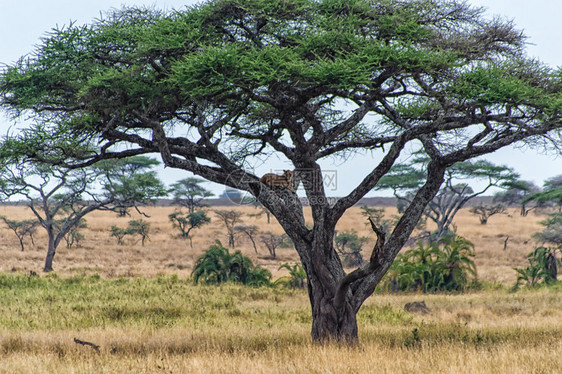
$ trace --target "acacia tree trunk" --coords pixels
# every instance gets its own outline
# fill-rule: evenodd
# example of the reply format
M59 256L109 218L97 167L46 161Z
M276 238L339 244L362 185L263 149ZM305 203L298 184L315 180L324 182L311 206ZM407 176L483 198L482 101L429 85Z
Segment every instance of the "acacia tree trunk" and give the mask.
M318 342L335 341L339 343L343 343L354 344L358 339L358 330L356 312L348 300L344 300L344 305L341 307L336 306L334 302L337 288L330 284L322 283L322 280L313 273L308 278L308 289L312 313L312 327L311 334L313 340Z
M308 288L312 314L312 327L311 334L314 341L322 343L328 341L334 341L338 343L355 344L358 339L357 312L364 301L372 292L385 271L381 261L382 249L385 242L385 237L382 231L377 228L371 219L371 225L377 236L377 242L372 252L369 264L348 274L344 272L341 261L333 245L334 227L328 225L315 228L315 237L312 245L299 242L296 247L307 274ZM376 275L370 281L371 287L365 292L357 292L362 281L372 275Z
M366 264L346 274L333 243L336 224L343 211L339 215L336 209L329 206L313 207L314 228L307 232L298 226L305 227L304 218L292 219L280 215L278 219L293 241L307 275L308 287L312 316L312 327L311 334L314 341L321 343L328 341L347 344L355 344L358 340L357 314L364 301L371 295L414 229L428 203L432 200L442 184L445 166L435 163L428 167L428 178L425 185L419 190L407 208L387 241L384 233L370 220L371 226L377 237L377 241ZM291 212L300 211L302 216L302 207L297 207L295 194L285 191L281 194L284 204L291 207Z
M350 303L346 300L344 307L336 307L334 301L337 290L338 280L345 276L341 262L333 246L332 240L322 240L320 236L326 239L328 230L319 229L313 245L298 240L295 244L297 251L301 257L301 261L307 274L307 284L312 316L312 327L311 331L312 339L317 342L335 341L346 343L353 343L357 341L358 331L356 313ZM318 250L324 253L323 257L317 256Z
M312 289L309 286L309 291L312 310L312 328L311 333L313 341L320 342L334 341L339 343L354 344L358 341L358 330L356 313L353 309L350 303L346 301L344 308L338 310L333 303L333 299L328 296L332 294L332 290L323 289L319 287Z
M46 227L46 228L48 235L48 248L43 272L49 272L53 271L53 266L52 268L53 261L56 251L56 244L55 237L52 226L48 227Z

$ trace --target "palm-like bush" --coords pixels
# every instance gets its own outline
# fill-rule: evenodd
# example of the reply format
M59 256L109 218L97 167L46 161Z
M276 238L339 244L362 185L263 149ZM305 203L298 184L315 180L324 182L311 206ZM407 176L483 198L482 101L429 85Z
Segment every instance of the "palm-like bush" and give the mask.
M204 254L197 259L192 274L195 283L219 284L231 281L254 286L270 285L272 274L266 269L256 266L252 263L251 259L243 255L240 251L230 254L228 248L223 247L219 240L214 245L209 248Z
M472 243L461 237L444 238L438 242L432 243L426 246L419 242L416 248L410 249L397 257L387 276L386 287L390 289L405 291L411 291L420 290L424 292L461 290L467 287L472 279L476 279L476 268L473 260L474 252Z
M562 265L561 260L556 258L556 252L562 252L561 247L555 248L537 247L536 249L527 256L529 264L526 268L514 268L518 275L515 287L517 288L522 283L526 283L529 287L534 287L541 283L549 284L557 281L557 277L558 267Z
M305 271L302 265L298 264L291 266L288 264L284 264L279 267L279 270L283 269L287 269L290 275L281 277L274 282L274 285L279 285L284 286L290 288L305 288L307 276Z
M442 241L443 245L441 249L441 253L438 258L442 264L440 266L444 265L446 270L443 272L448 274L445 278L445 288L451 290L463 289L468 285L471 277L476 279L477 274L475 264L472 258L475 256L474 251L474 247L472 243L463 237L458 236L455 238L447 238Z
M265 286L270 286L271 284L272 275L270 271L260 266L254 266L251 270L249 275L250 275L246 284L250 286L258 287Z

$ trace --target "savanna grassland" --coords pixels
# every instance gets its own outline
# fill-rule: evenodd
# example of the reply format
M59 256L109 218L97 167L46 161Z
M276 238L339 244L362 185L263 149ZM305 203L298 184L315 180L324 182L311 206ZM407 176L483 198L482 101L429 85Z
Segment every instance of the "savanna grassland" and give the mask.
M177 208L171 207L147 207L141 210L150 217L141 216L132 209L129 217L119 217L113 212L94 212L86 217L88 228L80 230L85 236L76 248L66 248L64 241L59 246L53 265L58 274L98 274L109 277L122 276L153 276L165 274L189 275L195 259L217 240L226 245L228 241L226 227L212 210L236 210L244 213L239 224L256 225L262 233L268 231L282 235L283 230L273 217L268 225L265 214L259 214L261 210L248 206L208 208L211 223L193 231L192 248L189 241L178 236L180 230L173 228L167 216ZM530 236L543 228L539 223L545 216L531 213L525 217L520 216L518 209L511 209L508 213L491 217L487 225L481 225L477 216L464 209L456 217L454 222L458 233L474 243L476 254L475 260L479 279L484 281L514 283L517 275L512 268L526 265L526 256L538 243ZM15 234L8 229L4 223L0 221L0 272L41 272L46 252L46 233L39 227L34 237L34 246L27 236L23 253ZM272 260L265 246L259 242L259 233L256 237L258 251L256 255L250 240L243 234L236 239L236 249L248 256L256 263L267 268L276 275L280 264L298 262L298 255L293 248L278 248L277 259ZM347 212L337 226L338 231L353 231L370 239L364 246L364 258L372 247L376 238L360 208L356 206ZM142 219L150 223L150 234L145 246L141 246L139 237L126 236L123 245L118 245L116 239L109 234L112 224L125 229L130 219ZM33 219L32 212L22 206L0 206L0 214L14 220ZM396 214L396 208L385 208L385 218L390 219ZM310 222L310 210L305 207L305 218ZM506 237L508 246L504 251ZM426 229L431 229L429 222Z
M34 237L35 247L27 238L25 251L21 252L16 236L2 224L0 233L0 373L395 373L562 373L562 287L510 290L516 278L513 266L525 266L525 257L536 245L530 235L542 228L538 223L543 217L532 214L522 218L517 211L492 217L487 225L480 225L477 217L464 210L456 218L457 231L475 244L477 270L483 288L462 294L393 294L377 293L368 300L359 313L359 345L355 347L319 346L310 341L311 319L306 291L281 288L253 288L230 284L221 286L194 285L189 277L195 258L217 239L227 243L225 226L210 212L212 223L194 232L193 249L187 240L178 238L167 217L175 209L171 207L145 208L151 227L150 239L143 248L137 238L129 237L122 246L108 233L111 225L125 227L129 219L141 217L119 218L108 212L97 212L87 217L88 226L78 248L66 248L62 242L54 262L55 273L41 274L45 251L45 237L40 228ZM292 248L279 248L277 260L270 259L261 243L256 254L249 240L239 238L236 248L273 272L275 278L285 274L277 270L280 264L297 262L297 255ZM374 240L359 208L353 208L343 219L337 230L353 230ZM274 218L268 225L265 216L248 216L259 211L250 207L236 207L246 213L242 222L259 226L260 230L282 233ZM2 206L0 213L14 219L32 217L23 207ZM411 313L404 310L405 303L422 300L429 306L430 313ZM74 338L95 344L99 348L75 343ZM387 208L387 216L394 214L394 209Z

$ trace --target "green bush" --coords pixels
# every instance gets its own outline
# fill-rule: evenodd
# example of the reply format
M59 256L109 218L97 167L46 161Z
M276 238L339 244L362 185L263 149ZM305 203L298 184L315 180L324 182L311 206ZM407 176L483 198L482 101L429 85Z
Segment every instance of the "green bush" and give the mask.
M535 287L542 283L543 284L551 284L557 281L557 275L558 267L562 265L561 260L556 258L556 252L562 252L562 247L553 248L541 247L543 246L537 248L527 256L529 264L526 268L513 268L518 274L517 281L514 288L518 288L523 283L531 287Z
M362 265L363 259L361 252L362 251L362 247L368 239L367 237L359 237L355 231L343 231L345 232L338 233L335 237L335 244L337 252L339 253L342 259L344 266L349 267L353 267Z
M466 289L472 280L476 280L476 268L473 260L474 254L473 244L464 238L459 236L444 238L436 242L424 246L422 242L418 242L417 248L410 249L403 254L399 254L390 269L383 283L384 288L395 291L421 291L425 292L446 291L457 291Z
M279 270L283 269L287 269L289 271L289 275L278 278L274 283L275 286L282 286L290 288L300 288L302 289L306 287L306 282L307 276L305 271L302 265L298 264L291 266L288 264L284 264L279 267Z
M192 274L195 283L218 284L229 282L235 282L247 285L257 286L270 285L272 275L268 270L258 266L254 266L250 258L237 251L233 254L230 254L229 250L222 246L221 242L217 240L215 244L208 249L204 254L197 259Z

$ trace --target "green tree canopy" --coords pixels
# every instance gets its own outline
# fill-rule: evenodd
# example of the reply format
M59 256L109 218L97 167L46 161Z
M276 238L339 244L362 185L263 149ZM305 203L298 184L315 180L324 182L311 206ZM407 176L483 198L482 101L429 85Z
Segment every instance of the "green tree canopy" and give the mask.
M95 167L103 173L106 177L103 183L103 188L107 197L115 201L115 210L122 216L128 215L128 209L134 207L140 214L139 205L153 204L159 198L167 196L168 191L153 169L154 166L160 165L160 162L152 158L144 156L134 156L116 160L105 160L95 164Z
M213 193L200 185L206 181L199 178L189 177L180 180L171 185L171 191L173 195L173 201L175 203L188 208L190 213L194 213L196 207L203 207L203 200L207 197L213 196Z

